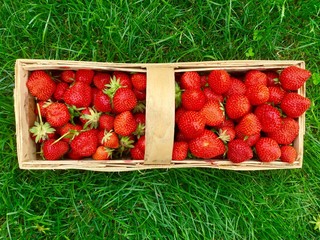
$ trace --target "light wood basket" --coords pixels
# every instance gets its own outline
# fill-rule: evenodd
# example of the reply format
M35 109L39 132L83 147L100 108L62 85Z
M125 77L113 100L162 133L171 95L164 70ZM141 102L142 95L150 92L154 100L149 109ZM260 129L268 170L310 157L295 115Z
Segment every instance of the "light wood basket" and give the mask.
M224 69L230 72L243 72L254 69L261 70L279 70L292 65L305 68L305 61L282 61L256 60L221 61L174 63L156 63L138 64L74 61L17 59L15 68L15 80L14 99L16 123L17 155L20 169L75 169L110 172L141 170L147 169L192 168L212 168L234 170L257 170L302 168L303 159L303 141L305 130L305 114L298 118L299 128L299 133L294 142L294 146L298 154L296 161L292 164L276 161L268 163L263 163L257 160L252 160L237 164L227 160L211 159L206 160L190 159L182 161L171 160L174 134L175 94L175 73L189 71L208 72L215 69ZM36 117L34 113L35 103L34 98L28 93L26 82L30 72L36 70L62 70L69 69L74 70L86 68L105 71L145 72L147 76L146 123L146 151L144 160L115 160L97 161L89 159L79 160L68 160L50 161L42 160L36 153L36 147L29 133L29 129L34 123ZM306 85L297 90L300 95L306 96Z

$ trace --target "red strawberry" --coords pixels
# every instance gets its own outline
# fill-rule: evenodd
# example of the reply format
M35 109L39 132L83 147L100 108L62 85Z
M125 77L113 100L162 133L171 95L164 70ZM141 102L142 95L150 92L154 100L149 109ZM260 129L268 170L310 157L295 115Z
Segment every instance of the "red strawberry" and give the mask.
M90 130L82 132L73 139L70 144L71 150L72 150L80 156L83 157L88 157L94 154L95 153L98 146L98 143L97 130L91 129L93 130Z
M68 151L69 150L69 146L67 142L61 141L55 142L55 139L49 139L45 141L44 142L42 146L42 153L44 158L48 160L58 160L62 158Z
M144 91L146 90L146 86L147 82L146 75L145 73L136 73L131 75L131 81L134 88L140 91Z
M146 122L146 117L145 113L136 113L133 115L137 123L140 124L138 123L145 124Z
M145 136L141 136L136 143L135 147L136 146L139 148L144 152L145 150Z
M280 82L283 89L288 90L293 90L291 91L297 90L304 85L305 82L310 78L311 74L308 70L300 68L296 66L290 66L286 68L280 73Z
M252 105L257 105L262 104L268 101L269 97L269 90L267 86L266 85L258 84L257 85L253 85L248 87L246 93L246 95Z
M285 146L281 146L281 154L280 158L282 162L293 163L294 163L294 162L297 158L297 152L295 148L293 146L289 145L283 145Z
M225 151L226 149L224 143L218 138L216 134L209 130L204 130L202 134L200 136L193 139L189 141L189 148L191 153L195 156L199 158L208 159L216 157L222 155Z
M75 81L75 72L71 70L65 70L61 72L61 80L67 83L71 83Z
M144 158L144 154L145 156L144 152L138 147L136 146L132 148L131 147L130 152L131 158L135 160L143 160Z
M94 71L90 69L80 69L76 71L75 76L75 81L77 82L81 82L85 83L89 85L91 84L94 76Z
M184 91L182 94L182 106L187 110L195 111L199 111L204 105L206 101L206 99L204 93L199 89L191 89Z
M122 87L126 87L132 89L132 83L130 78L128 74L124 72L116 71L112 74L114 75L115 79L119 80L119 82Z
M181 116L185 111L186 113L186 110L182 107L180 107L176 109L175 114L175 123L179 123L178 122Z
M231 80L229 74L224 70L212 70L208 76L208 83L210 87L214 92L218 94L222 94L228 91L231 85Z
M206 101L213 100L217 100L221 102L223 102L224 98L221 94L218 94L213 91L210 87L205 87L203 90L204 95L205 93Z
M50 124L50 125L54 127L60 127L64 125L68 122L70 121L71 116L69 112L68 108L64 103L60 103L56 102L51 104L47 107L46 119Z
M93 99L93 105L97 111L104 112L111 112L112 110L112 106L110 97L107 95L101 90L99 90L96 94L94 98Z
M46 72L41 70L36 70L38 71L33 71L30 76L29 76L26 84L28 89L32 96L36 97L39 100L46 101L51 98L56 88L56 84Z
M288 118L282 118L282 123L280 129L276 130L278 131L268 133L267 136L277 141L278 144L282 144L287 145L291 144L298 135L299 131L299 126L298 122L291 118L287 117Z
M114 149L119 147L119 140L118 136L115 132L111 130L110 131L104 130L100 130L98 134L98 142L99 144L109 148L114 148Z
M244 95L243 95L233 94L235 95L231 95L226 101L225 107L227 116L232 119L236 119L240 118L246 114L250 112L251 106L248 98Z
M99 128L100 130L104 130L104 129L108 131L112 130L114 127L114 116L113 116L106 114L102 114L101 116L100 114L99 123Z
M133 91L137 99L137 100L141 101L145 101L146 99L146 91L140 91L135 88L133 88Z
M232 127L224 126L226 127L219 128L219 133L218 131L219 137L223 142L229 142L233 140L235 138L236 134L234 128Z
M113 104L114 110L118 113L129 111L133 110L137 104L137 100L135 95L133 91L131 89L127 88L119 88L115 93L113 99Z
M187 111L183 113L179 119L178 123L178 127L179 129L182 133L184 135L189 139L194 138L200 136L203 132L205 128L205 119L199 112L191 111Z
M175 141L180 142L188 142L190 139L185 136L181 131L178 131L175 135Z
M260 132L261 130L261 124L258 119L256 115L252 113L249 113L242 118L239 123L235 128L236 132L237 135L241 135L248 136L256 134Z
M246 85L240 80L236 78L232 77L230 77L231 81L231 85L229 89L225 94L225 96L229 97L230 96L236 94L244 95L246 92Z
M206 123L206 125L211 126L217 126L223 123L225 116L223 107L218 100L211 100L207 102L206 102L204 106L201 108L200 112L205 119Z
M208 76L204 75L203 75L201 76L200 77L200 85L201 87L205 87L207 84L207 80Z
M38 103L40 110L41 115L42 117L46 117L47 109L47 107L52 103L49 101L39 101ZM39 115L37 106L35 109L35 114L38 115Z
M267 86L270 87L278 86L279 84L279 74L275 71L265 71L264 73L266 74L267 78Z
M68 84L64 82L61 82L57 84L56 87L55 91L53 95L54 99L58 101L63 100L63 97L65 92L69 87L69 85Z
M284 113L289 117L293 118L297 118L302 115L305 111L307 111L311 104L311 103L310 99L307 98L302 96L297 93L292 93L287 93L283 98L280 106Z
M222 123L216 127L219 129L225 127L229 127L234 128L234 122L230 119L224 119L223 123Z
M83 157L78 154L78 153L71 149L68 153L68 158L69 158L73 160L79 160L83 158Z
M191 89L200 89L201 87L201 79L200 75L196 72L192 71L188 72L184 72L181 77L180 80L180 84L181 88L186 89L184 90Z
M230 141L228 144L227 158L233 162L236 163L240 163L244 161L249 160L253 157L253 152L250 146L243 140L239 139L237 139Z
M71 105L73 105L78 108L91 106L90 105L92 100L92 96L91 87L88 85L82 82L75 82L75 84L68 89L66 91L63 97L64 100L66 104Z
M279 159L281 155L281 151L279 146L277 142L274 140L270 138L265 137L259 139L255 146L258 157L262 162L270 162Z
M258 70L251 70L247 72L245 76L244 82L247 88L248 88L254 85L263 85L267 86L267 78L266 74Z
M260 133L259 133L252 135L243 137L239 139L243 139L250 147L253 147L257 142L260 138L261 137Z
M188 143L186 142L180 141L182 142L174 142L173 146L172 159L173 160L183 160L187 158L188 152Z
M57 131L62 138L63 135L63 138L61 140L68 142L68 143L73 140L74 137L79 134L79 132L84 128L80 125L74 125L68 122L69 123L67 123L61 127L57 129Z
M87 107L81 111L80 121L82 122L84 130L85 129L90 128L90 129L94 128L98 128L99 120L100 117L102 113L101 112L97 112L94 108Z
M257 107L254 112L257 117L258 117L260 124L261 122L262 131L266 132L270 132L277 131L281 126L281 118L280 113L277 108L267 104L262 104Z
M93 154L92 157L95 160L107 160L111 159L112 155L112 152L113 150L103 146L99 146Z
M110 83L110 78L111 78L110 74L102 72L99 72L95 74L93 78L93 82L94 86L95 86L99 89L101 90L105 89L106 85Z
M285 91L281 88L277 86L270 86L272 87L268 87L269 91L269 98L267 102L277 105L278 104L280 104L285 94Z
M117 115L114 120L114 131L120 135L124 136L128 136L132 134L136 129L137 127L137 123L134 118L131 112L130 111L126 111Z

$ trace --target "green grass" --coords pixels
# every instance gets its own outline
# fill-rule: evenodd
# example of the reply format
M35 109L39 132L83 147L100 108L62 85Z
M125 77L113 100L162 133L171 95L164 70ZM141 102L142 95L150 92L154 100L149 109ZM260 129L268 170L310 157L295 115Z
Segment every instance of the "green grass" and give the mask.
M320 7L317 0L303 1L280 0L246 1L188 1L101 1L52 0L42 1L4 0L0 9L0 135L0 239L320 239L320 233L310 221L320 213L320 163L318 158L320 150L319 87L309 81L307 95L313 100L313 105L306 115L305 151L303 168L295 170L245 172L199 169L160 170L124 173L105 173L82 171L19 171L16 156L14 113L13 109L14 63L17 58L33 58L125 62L164 62L244 59L294 59L305 60L307 68L319 74L320 58Z

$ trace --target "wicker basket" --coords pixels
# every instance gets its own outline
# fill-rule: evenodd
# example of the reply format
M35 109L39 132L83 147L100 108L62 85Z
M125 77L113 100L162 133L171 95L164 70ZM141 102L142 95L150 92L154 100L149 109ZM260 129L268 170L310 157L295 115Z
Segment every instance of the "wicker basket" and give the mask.
M75 61L45 60L33 60L17 59L15 69L15 81L14 98L16 121L17 153L20 169L76 169L111 172L118 171L129 171L146 169L169 168L213 168L235 170L256 170L301 168L303 160L303 141L305 129L305 117L304 113L298 120L299 126L299 133L294 142L294 146L298 154L296 161L292 164L284 163L280 161L274 161L269 163L265 163L255 160L246 161L239 164L235 164L230 161L214 159L204 160L190 159L182 161L175 161L171 160L174 134L175 94L175 73L189 71L208 72L215 69L224 69L230 72L243 72L254 69L261 70L280 70L288 66L294 65L303 68L306 64L302 61L224 61L179 63L139 64L111 63ZM144 160L117 160L95 161L90 159L78 160L70 160L48 161L42 160L36 153L36 146L33 140L30 138L29 129L34 123L36 117L34 113L35 103L34 98L29 94L26 86L26 82L30 72L36 70L62 70L69 69L74 70L88 68L95 70L135 72L143 72L147 73L148 85L147 84L146 125L146 151ZM305 96L306 90L305 85L298 90L299 94Z

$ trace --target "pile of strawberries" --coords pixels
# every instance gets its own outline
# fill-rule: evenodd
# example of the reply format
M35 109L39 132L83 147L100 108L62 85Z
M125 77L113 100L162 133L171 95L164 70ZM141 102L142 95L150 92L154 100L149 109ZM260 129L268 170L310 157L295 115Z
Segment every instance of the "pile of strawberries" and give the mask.
M116 71L112 73L95 71L88 69L81 69L76 71L67 70L61 71L46 71L38 70L31 73L27 81L27 87L29 91L36 99L36 112L38 119L30 130L31 136L40 147L41 156L49 160L56 160L64 158L75 159L92 158L96 160L107 160L113 158L124 158L143 159L145 148L145 111L146 89L146 73L140 73L131 74L124 72Z
M310 106L310 100L298 94L297 90L312 76L309 71L295 66L291 66L280 71L268 71L250 70L243 74L239 73L230 74L224 70L214 70L207 74L201 75L197 72L186 72L176 77L177 81L176 88L176 113L175 117L176 125L173 159L180 160L187 158L193 158L210 159L214 158L231 160L232 162L237 163L256 158L263 162L270 162L279 159L284 162L293 163L297 157L297 152L292 143L298 135L299 129L297 118L303 114Z

